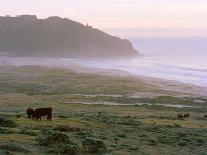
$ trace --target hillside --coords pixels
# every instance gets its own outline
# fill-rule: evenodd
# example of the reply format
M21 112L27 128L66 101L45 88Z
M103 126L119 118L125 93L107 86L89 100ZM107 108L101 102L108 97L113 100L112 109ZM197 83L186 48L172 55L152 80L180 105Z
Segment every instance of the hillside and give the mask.
M0 17L0 54L9 53L9 55L20 56L30 56L53 57L130 57L138 55L136 51L128 40L124 40L117 37L112 36L99 30L87 25L86 26L80 23L73 21L69 19L57 17L50 17L46 19L39 19L35 16L29 15L21 15L23 16L11 17Z

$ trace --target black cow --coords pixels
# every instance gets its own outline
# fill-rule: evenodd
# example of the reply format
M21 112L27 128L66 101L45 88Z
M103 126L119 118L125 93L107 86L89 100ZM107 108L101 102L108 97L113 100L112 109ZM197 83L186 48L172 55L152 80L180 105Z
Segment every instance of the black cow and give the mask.
M41 120L42 115L43 116L47 116L47 120L50 121L51 121L52 117L52 108L50 107L46 108L39 108L35 109L35 111L33 113L32 117L36 119L36 121L39 120Z

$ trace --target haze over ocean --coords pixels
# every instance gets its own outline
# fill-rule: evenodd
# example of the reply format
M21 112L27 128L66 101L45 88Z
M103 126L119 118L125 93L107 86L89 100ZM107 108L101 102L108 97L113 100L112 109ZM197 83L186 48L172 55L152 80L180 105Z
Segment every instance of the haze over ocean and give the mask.
M194 84L203 86L207 86L207 38L139 38L130 40L133 42L135 48L139 50L140 56L136 58L132 58L130 61L127 59L121 59L111 60L101 59L83 60L79 60L79 63L86 65L100 68L111 69L117 69L127 71L132 74L158 78L170 80L174 80L186 83Z

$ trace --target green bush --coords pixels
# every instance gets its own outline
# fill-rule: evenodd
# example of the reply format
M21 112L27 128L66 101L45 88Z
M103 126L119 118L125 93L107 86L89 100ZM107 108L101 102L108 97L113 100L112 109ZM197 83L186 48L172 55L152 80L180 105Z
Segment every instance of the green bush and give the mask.
M15 152L20 152L25 153L30 152L28 150L16 144L12 143L7 143L9 144L4 144L0 145L0 150L10 151Z
M8 134L13 133L9 130L4 128L0 128L0 134Z
M79 131L81 132L77 132L76 135L78 137L84 139L82 138L93 137L93 132L91 131Z
M88 114L83 116L84 119L90 121L103 122L101 123L112 124L124 125L133 126L137 126L142 125L142 123L138 121L137 121L135 117L127 116L123 117L115 115L109 115L105 113L100 113L102 114L93 113L95 114Z
M53 128L55 131L68 132L78 132L84 130L81 128L68 126L60 125L58 126L53 127Z
M157 145L157 141L152 139L147 140L149 141L149 145L153 146Z
M180 128L183 127L179 124L174 124L174 128Z
M59 118L70 118L66 115L62 114L57 117Z
M2 117L1 115L0 120L0 126L3 127L16 127L17 126L15 122L5 117Z
M43 128L41 132L41 135L36 139L38 140L40 145L43 145L49 147L51 152L53 152L61 154L67 154L74 155L78 153L79 151L80 150L78 145L70 140L70 138L67 133L62 132L58 131L55 131L54 128L50 127L48 128Z
M78 153L80 149L78 145L76 144L66 144L60 143L56 145L54 145L54 147L49 151L61 154L65 154L74 155Z
M85 150L85 152L95 153L99 152L103 152L107 150L107 148L105 144L102 140L90 137L86 138L82 141L82 144Z
M127 138L127 135L124 133L116 135L121 138Z
M0 150L0 155L13 155L11 152L4 150Z
M16 114L16 118L20 118L24 116L24 115L20 113L21 114Z
M70 141L70 137L65 133L59 132L60 131L55 131L51 128L45 128L40 132L42 132L41 136L38 137L38 140L41 145L49 146L54 144L63 143L69 144L73 142Z
M24 129L22 129L17 133L21 134L33 136L37 136L38 134L38 132L31 130L23 128Z
M179 132L175 133L174 134L172 133L167 135L159 136L158 139L159 142L164 144L173 145L185 146L191 144L192 144L193 139L191 139L193 138L189 139L186 134L181 132Z
M137 146L133 146L129 147L129 150L134 151L140 150L139 149L139 147Z
M204 144L205 143L204 140L198 138L196 139L195 140L195 144L196 146L200 146Z
M117 124L125 125L132 126L137 126L142 125L142 123L133 118L125 118L119 121L118 122Z

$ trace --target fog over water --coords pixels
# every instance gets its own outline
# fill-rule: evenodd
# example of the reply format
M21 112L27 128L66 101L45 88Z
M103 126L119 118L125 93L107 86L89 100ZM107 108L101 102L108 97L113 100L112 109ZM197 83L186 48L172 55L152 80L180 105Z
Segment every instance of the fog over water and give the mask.
M137 39L130 39L133 43L135 48L139 50L140 56L135 58L127 59L102 59L82 60L78 60L79 63L84 65L89 66L108 69L117 69L127 71L132 74L145 76L165 79L170 80L174 80L186 83L190 83L207 87L207 38L141 38ZM65 62L69 60L64 59Z

